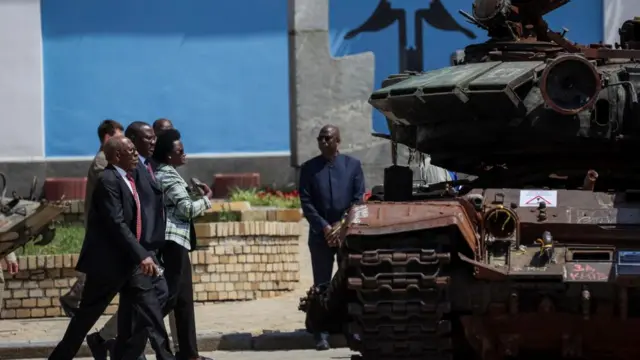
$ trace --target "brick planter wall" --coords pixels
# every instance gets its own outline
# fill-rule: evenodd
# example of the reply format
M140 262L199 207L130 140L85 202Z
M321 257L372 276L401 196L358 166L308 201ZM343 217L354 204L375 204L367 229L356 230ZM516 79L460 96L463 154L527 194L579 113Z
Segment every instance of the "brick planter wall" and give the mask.
M294 289L299 279L299 245L300 225L296 223L272 222L228 222L224 223L196 223L196 232L198 236L198 247L202 249L192 259L195 297L196 301L245 300L277 296Z
M5 301L2 312L2 318L56 317L62 314L58 301L59 296L67 292L76 275L74 268L77 262L77 255L57 255L53 256L24 256L18 258L20 271L13 276L5 272L5 286L4 297ZM108 308L109 314L114 312L118 302Z
M199 223L196 227L198 238L198 249L191 253L193 268L194 294L197 302L208 302L238 300L248 300L276 296L295 289L300 276L298 249L301 226L296 222L276 222L258 221L253 222ZM62 316L58 301L60 295L66 293L75 279L76 273L74 269L79 255L47 255L19 257L20 272L13 276L5 273L6 280L5 303L2 312L2 318L33 318ZM112 314L117 308L117 297L105 313Z

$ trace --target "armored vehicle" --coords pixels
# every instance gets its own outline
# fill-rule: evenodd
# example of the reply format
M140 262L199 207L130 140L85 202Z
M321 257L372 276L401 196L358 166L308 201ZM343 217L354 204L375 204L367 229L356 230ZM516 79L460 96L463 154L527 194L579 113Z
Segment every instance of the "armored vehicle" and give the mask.
M63 203L50 203L37 201L36 195L37 179L34 178L30 194L27 198L20 197L14 192L11 197L6 197L6 176L0 172L0 259L32 240L37 240L37 245L45 245L49 243L54 239L55 233L55 229L52 222L63 212L65 208Z
M411 168L396 164L386 169L383 194L377 200L355 205L334 229L340 233L340 265L331 282L311 289L299 306L307 314L306 330L344 333L349 346L365 359L498 359L531 356L601 359L640 359L640 343L635 338L640 325L640 125L640 18L623 23L618 45L577 45L549 27L542 17L570 0L476 0L471 14L460 12L472 23L487 31L491 40L466 47L461 63L433 71L392 75L370 98L371 105L387 117L391 141L431 156L431 162L448 170L470 174L474 178L414 189Z

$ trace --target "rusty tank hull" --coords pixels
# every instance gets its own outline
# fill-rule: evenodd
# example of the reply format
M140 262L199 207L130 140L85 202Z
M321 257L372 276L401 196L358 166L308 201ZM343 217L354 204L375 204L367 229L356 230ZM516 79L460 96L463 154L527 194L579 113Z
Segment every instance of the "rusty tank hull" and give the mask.
M489 34L489 42L469 46L454 66L422 73L392 75L371 95L370 104L387 117L392 145L403 144L418 153L429 154L434 165L471 176L464 180L415 187L410 168L396 164L385 171L383 190L374 201L352 207L335 230L341 232L339 269L330 283L313 287L299 305L306 312L308 332L326 331L344 334L348 343L361 359L472 359L493 360L534 356L589 359L640 359L640 344L631 338L640 324L640 168L636 150L640 147L640 19L628 20L620 30L620 42L615 47L601 44L578 45L548 27L542 16L569 0L475 0L473 14L462 14Z
M372 202L355 207L350 211L340 251L341 264L331 283L311 290L301 304L301 310L307 312L307 329L313 333L321 331L344 334L351 348L367 359L503 359L531 355L586 359L638 359L640 348L631 338L640 322L640 244L637 239L640 208L620 207L615 195L570 190L557 192L557 203L567 205L547 208L543 217L537 207L503 207L505 202L518 202L522 189L487 189L467 197L409 202ZM553 237L553 254L547 261L541 260L541 246L535 242L547 230ZM510 215L506 227L509 240L495 239L492 233L505 224L504 218L491 219L496 209ZM483 212L476 211L480 198Z
M640 308L636 305L640 299L640 245L637 241L640 223L638 198L633 193L607 193L578 190L550 190L536 191L517 189L487 189L472 191L469 196L483 200L484 217L482 226L484 234L481 240L485 255L474 260L459 253L459 258L473 266L474 279L490 283L472 286L482 292L473 295L474 308L483 309L476 314L467 314L460 317L467 339L476 351L486 358L518 354L523 351L544 351L569 358L614 359L632 359L640 357L640 346L632 340L633 329L640 324ZM550 257L546 254L540 240L546 232L551 238ZM534 197L539 193L550 206L540 206L541 202L526 203ZM506 226L510 230L497 237L493 236ZM506 216L492 217L496 209ZM508 238L515 242L503 243Z

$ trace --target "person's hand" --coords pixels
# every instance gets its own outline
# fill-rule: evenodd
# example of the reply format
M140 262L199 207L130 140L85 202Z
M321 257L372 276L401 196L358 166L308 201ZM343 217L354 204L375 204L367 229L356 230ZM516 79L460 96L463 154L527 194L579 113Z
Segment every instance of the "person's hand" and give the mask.
M212 199L213 195L212 191L211 190L207 185L203 183L199 183L198 186L202 191L207 198Z
M338 231L339 225L340 227L340 222L337 222L329 226L329 233L325 232L325 239L330 247L334 247L339 245L339 241L340 231Z
M141 262L140 267L141 270L143 274L150 276L155 276L157 271L157 268L155 263L151 257L147 257Z
M324 238L328 241L330 235L332 230L332 226L328 224L323 228Z
M13 261L7 261L7 271L12 275L16 274L19 270L19 266L17 262Z

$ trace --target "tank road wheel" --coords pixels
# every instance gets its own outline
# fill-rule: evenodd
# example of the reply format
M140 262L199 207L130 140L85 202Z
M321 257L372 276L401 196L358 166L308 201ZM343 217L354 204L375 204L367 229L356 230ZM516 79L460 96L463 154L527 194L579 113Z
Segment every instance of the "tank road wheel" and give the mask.
M454 358L452 350L452 323L447 316L451 311L448 289L450 277L446 275L446 268L450 261L450 253L442 250L442 244L430 243L426 239L432 236L427 231L362 237L350 236L347 240L347 287L354 293L348 305L348 314L352 321L349 325L349 332L358 335L361 341L353 350L360 352L362 360L389 360L408 359L450 360Z
M347 328L346 324L349 322L346 305L348 302L348 293L345 286L346 280L346 274L342 265L332 278L331 282L310 288L305 297L301 298L298 309L306 313L305 324L306 330L310 333L323 332L325 331L331 334L345 334L348 343L351 343L353 339L347 334Z

